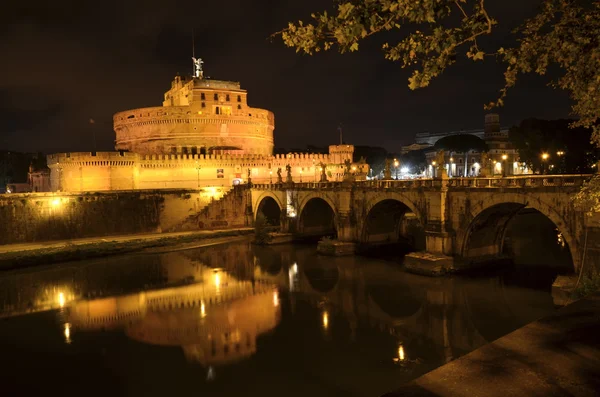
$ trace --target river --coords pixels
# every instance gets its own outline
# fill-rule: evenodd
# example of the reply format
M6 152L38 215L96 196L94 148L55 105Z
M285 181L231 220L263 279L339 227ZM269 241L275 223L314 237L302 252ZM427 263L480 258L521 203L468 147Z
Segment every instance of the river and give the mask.
M405 273L397 263L364 257L331 258L317 255L313 245L254 246L246 241L210 247L162 253L147 253L99 259L0 273L0 338L3 366L0 376L2 395L202 396L378 396L555 310L551 289L552 276L537 271L484 274L474 277L429 278Z

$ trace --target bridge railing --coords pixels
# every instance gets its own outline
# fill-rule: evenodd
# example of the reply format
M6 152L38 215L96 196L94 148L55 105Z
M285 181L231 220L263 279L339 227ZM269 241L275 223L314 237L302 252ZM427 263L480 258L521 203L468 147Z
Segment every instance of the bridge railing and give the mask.
M446 180L438 179L430 179L382 180L354 181L351 185L369 189L393 189L440 188L446 183L449 188L530 188L553 187L579 187L593 176L589 174L578 174L576 175L525 175L502 177L468 177L450 178ZM343 186L349 186L344 182L305 182L303 183L294 183L294 189L302 189L317 190L321 189L328 190L339 188ZM288 184L253 184L252 187L259 190L269 190L283 188L289 188Z

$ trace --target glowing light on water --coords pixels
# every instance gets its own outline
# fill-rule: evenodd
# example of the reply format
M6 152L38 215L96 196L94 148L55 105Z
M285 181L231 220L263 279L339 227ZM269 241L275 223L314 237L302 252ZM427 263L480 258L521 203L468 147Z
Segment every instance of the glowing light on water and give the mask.
M69 323L65 323L64 328L65 343L70 344L71 342L71 337L70 339L71 333L70 328L71 330L71 324Z
M327 330L329 325L329 316L327 311L324 311L322 315L322 323L324 330Z
M65 306L66 300L65 296L63 292L60 292L58 295L58 302L60 307L63 308Z

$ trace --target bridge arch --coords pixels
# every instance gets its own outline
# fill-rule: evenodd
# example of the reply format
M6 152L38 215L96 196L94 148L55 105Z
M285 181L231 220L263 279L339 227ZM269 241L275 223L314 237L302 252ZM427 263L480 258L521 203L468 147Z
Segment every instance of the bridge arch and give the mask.
M488 195L485 200L477 202L469 211L468 224L460 229L456 236L457 250L463 259L500 255L503 251L506 234L512 220L517 216L528 212L541 214L547 223L551 224L559 231L568 251L574 272L579 270L580 248L575 233L562 215L550 204L531 194L512 194L508 197L504 195Z
M254 220L256 220L257 214L262 213L268 221L272 218L274 218L270 220L277 222L275 223L268 222L275 226L279 226L280 222L280 217L283 210L285 208L280 198L275 194L269 191L265 191L256 199L255 203L255 208L253 208ZM276 214L276 210L278 211Z
M360 235L359 239L361 243L381 243L385 241L393 242L397 242L401 235L412 243L413 247L419 250L425 249L424 220L422 213L413 202L401 193L394 192L392 193L380 194L368 201L365 207L364 214L361 218L363 220L359 230ZM407 234L412 235L409 240Z
M337 208L333 200L327 195L324 195L313 193L303 197L298 206L299 209L297 218L296 231L298 234L306 236L323 236L336 234L337 230L336 224L337 212Z

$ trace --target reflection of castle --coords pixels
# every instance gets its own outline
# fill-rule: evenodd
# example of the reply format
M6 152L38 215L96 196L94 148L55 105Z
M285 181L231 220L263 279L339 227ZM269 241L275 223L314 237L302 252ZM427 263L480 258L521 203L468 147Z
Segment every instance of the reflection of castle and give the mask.
M175 77L164 97L163 106L133 109L117 113L113 117L117 152L89 153L65 153L48 155L48 164L51 170L51 190L78 191L182 188L196 188L202 186L228 186L251 179L255 182L276 182L279 167L285 174L286 166L290 165L294 181L319 181L323 163L330 179L342 179L345 160L352 162L354 147L350 145L329 146L329 154L303 154L293 153L273 156L274 114L267 110L249 107L247 101L247 92L236 82L208 79L196 73L197 77ZM368 171L367 164L357 164L353 169L353 173L364 176Z
M202 267L201 283L102 299L77 301L72 303L67 318L70 338L74 332L96 329L124 329L126 334L131 338L148 344L170 346L181 346L187 358L207 366L224 364L251 356L256 350L256 340L259 335L273 329L279 321L279 299L277 290L270 285L262 283L255 284L248 281L239 281L218 269L209 269Z

